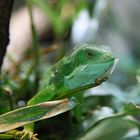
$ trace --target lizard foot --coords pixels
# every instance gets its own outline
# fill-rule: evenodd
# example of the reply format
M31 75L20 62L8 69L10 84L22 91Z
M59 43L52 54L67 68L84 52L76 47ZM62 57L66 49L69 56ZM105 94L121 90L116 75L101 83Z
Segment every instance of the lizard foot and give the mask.
M32 132L22 131L21 132L17 132L15 135L15 139L18 140L38 140L40 139L36 138L37 134L33 134Z

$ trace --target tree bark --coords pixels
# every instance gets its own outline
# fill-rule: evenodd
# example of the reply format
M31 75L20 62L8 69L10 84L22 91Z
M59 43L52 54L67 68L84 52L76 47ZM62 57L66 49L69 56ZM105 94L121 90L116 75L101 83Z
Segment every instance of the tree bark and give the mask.
M5 56L7 46L9 42L9 24L11 13L11 12L13 5L13 1L15 0L0 0L0 70L1 72L1 67L3 62L4 54Z

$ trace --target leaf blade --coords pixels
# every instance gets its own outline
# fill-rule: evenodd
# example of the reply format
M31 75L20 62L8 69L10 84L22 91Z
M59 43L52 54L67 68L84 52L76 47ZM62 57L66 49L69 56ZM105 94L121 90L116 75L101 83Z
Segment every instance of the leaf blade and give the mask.
M9 112L0 116L0 133L10 130L11 130L29 123L34 122L45 119L52 117L65 112L72 109L72 108L76 106L76 99L74 98L66 99L68 98L61 100L46 102L45 102L35 105L25 107Z

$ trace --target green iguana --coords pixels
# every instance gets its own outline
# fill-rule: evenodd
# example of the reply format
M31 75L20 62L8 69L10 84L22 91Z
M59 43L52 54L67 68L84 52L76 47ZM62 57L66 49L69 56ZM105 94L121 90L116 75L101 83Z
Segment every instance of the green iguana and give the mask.
M39 92L32 98L29 100L28 105L27 107L19 109L0 116L0 132L4 132L8 130L14 129L19 126L25 125L24 129L21 133L19 132L18 134L21 134L21 139L25 140L24 139L26 135L29 134L30 139L36 139L35 136L32 131L33 131L33 124L30 123L33 122L40 120L39 116L38 116L37 112L34 117L30 114L40 111L36 108L27 112L26 109L27 108L34 105L35 106L39 104L40 103L52 100L61 99L68 97L74 96L77 92L90 88L97 86L106 80L111 72L116 61L116 59L111 51L109 47L103 46L97 46L90 44L81 44L76 47L56 64L52 66L48 72L50 76L51 77L47 77L46 87ZM16 118L14 114L12 113L16 114ZM46 118L41 118L41 119L45 119ZM71 103L74 104L74 102ZM16 127L15 126L17 123Z

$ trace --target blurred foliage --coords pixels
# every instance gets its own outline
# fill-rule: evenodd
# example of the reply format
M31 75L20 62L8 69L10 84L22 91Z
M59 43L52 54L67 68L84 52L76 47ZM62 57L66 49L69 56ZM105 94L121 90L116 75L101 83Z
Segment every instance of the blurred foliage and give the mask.
M75 1L71 0L63 0L57 1L39 0L41 1L35 0L31 0L31 3L38 6L39 7L46 13L49 18L50 21L53 27L54 31L57 36L64 34L71 26L73 17L82 9L87 7L87 2L84 0L78 1L80 0Z
M127 40L125 31L118 25L122 21L117 21L111 10L106 0L87 0L58 0L29 0L30 4L38 6L49 18L54 37L50 45L45 48L39 47L39 80L38 90L42 88L47 78L47 71L50 66L61 58L66 52L72 48L73 44L78 44L72 40L74 35L78 35L76 37L83 35L78 41L109 45L112 43L106 43L111 41L114 43L112 48L118 56L120 60L116 70L112 75L109 81L98 87L85 91L82 101L78 104L80 115L74 111L68 112L53 118L37 123L36 130L40 139L59 140L76 140L74 139L84 140L140 140L140 110L138 106L140 105L140 57L136 53L140 50L131 51L135 48L128 47L124 47L128 45L120 41ZM36 55L34 55L34 49L30 49L20 64L15 64L15 70L9 74L3 70L2 80L0 90L0 112L1 114L16 108L24 106L29 99L34 95L35 81L34 62ZM76 23L79 26L76 26L77 31L73 29ZM57 50L53 49L54 45L56 46Z

